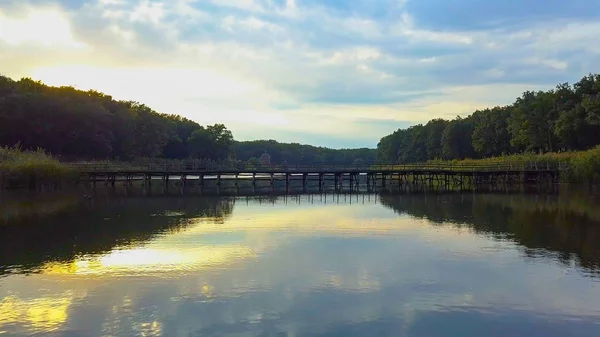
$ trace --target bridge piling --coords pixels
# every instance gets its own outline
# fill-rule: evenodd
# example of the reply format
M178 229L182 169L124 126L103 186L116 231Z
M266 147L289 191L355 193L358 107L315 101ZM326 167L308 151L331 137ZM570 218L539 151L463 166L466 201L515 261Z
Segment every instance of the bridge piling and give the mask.
M74 164L73 168L79 172L82 179L86 179L95 186L98 181L104 181L106 185L114 186L117 181L123 181L128 187L138 180L150 185L153 178L161 177L163 184L168 185L171 175L178 177L177 185L188 186L187 179L199 179L199 185L203 188L207 181L216 181L217 186L221 185L227 180L239 188L245 180L255 188L258 180L270 180L270 186L275 187L277 179L285 180L286 189L291 189L295 179L301 180L303 189L308 187L313 177L320 190L324 190L327 183L334 183L336 190L347 187L344 180L348 180L350 189L354 190L360 187L362 176L366 181L367 190L378 188L396 188L426 190L434 189L443 190L479 190L483 188L490 190L506 190L513 186L522 186L530 184L545 186L558 184L561 170L567 169L561 166L553 168L546 165L538 167L531 165L490 165L470 166L443 164L385 165L376 165L349 167L315 165L309 166L261 167L253 169L245 169L227 167L219 168L196 165L151 165L135 168L110 164L104 165L97 164L91 165ZM387 181L397 179L393 185Z

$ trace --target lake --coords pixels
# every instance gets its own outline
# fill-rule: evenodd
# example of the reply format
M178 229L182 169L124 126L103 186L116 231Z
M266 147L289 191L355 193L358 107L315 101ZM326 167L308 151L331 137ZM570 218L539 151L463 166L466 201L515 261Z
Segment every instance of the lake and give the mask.
M467 193L423 194L369 193L242 196L208 196L192 193L146 194L130 189L100 192L92 196L68 195L20 198L4 197L0 211L0 334L19 336L337 336L600 336L600 200L585 194L479 194Z

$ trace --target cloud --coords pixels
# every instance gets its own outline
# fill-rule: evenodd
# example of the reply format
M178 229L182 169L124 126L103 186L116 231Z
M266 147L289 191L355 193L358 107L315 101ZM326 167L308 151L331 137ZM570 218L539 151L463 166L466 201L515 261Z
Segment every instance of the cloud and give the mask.
M96 88L119 98L142 101L162 112L182 114L203 123L225 121L239 138L263 138L270 134L280 135L283 139L310 143L318 139L320 145L355 144L353 137L366 146L374 146L382 136L397 128L439 117L449 118L470 113L473 109L510 102L524 90L547 89L560 82L573 82L589 72L600 72L600 49L596 42L600 12L591 0L575 0L572 7L552 0L542 8L532 0L525 0L515 12L515 2L421 0L417 1L382 0L370 1L218 0L52 0L0 3L0 59L4 74L15 77L30 76L57 85L74 85L83 89ZM535 5L540 11L525 10Z
M0 40L8 47L23 45L40 45L44 47L73 48L81 48L85 46L75 40L71 31L70 23L65 15L55 8L26 8L17 16L13 16L0 9Z

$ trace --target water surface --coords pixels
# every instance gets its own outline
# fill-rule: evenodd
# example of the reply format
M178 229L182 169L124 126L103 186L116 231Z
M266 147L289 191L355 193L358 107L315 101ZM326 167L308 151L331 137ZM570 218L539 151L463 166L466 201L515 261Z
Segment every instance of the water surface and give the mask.
M600 206L594 199L552 195L463 194L345 194L245 197L212 197L186 194L143 196L137 193L44 200L34 215L18 211L20 203L3 203L0 231L0 332L8 335L95 336L580 336L600 336Z

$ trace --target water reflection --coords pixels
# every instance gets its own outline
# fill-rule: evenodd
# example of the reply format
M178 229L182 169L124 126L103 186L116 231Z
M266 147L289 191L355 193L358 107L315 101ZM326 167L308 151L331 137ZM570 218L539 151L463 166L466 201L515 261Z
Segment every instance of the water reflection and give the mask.
M566 265L575 263L585 267L590 274L598 275L600 267L600 234L600 204L592 197L569 193L562 195L538 195L458 194L418 195L404 196L382 195L381 203L399 213L426 219L434 223L446 225L451 222L454 226L471 228L476 234L484 234L499 240L512 240L523 247L522 251L529 257L544 256L549 252L555 253L557 259Z
M598 237L599 213L590 198L578 203L560 196L498 195L380 195L356 194L241 197L157 196L143 197L136 193L118 196L100 193L91 200L82 199L77 208L37 221L12 222L0 228L1 265L4 275L0 280L0 332L18 335L52 332L68 336L142 335L149 336L578 336L597 336L600 331L600 283L593 277L598 269L598 251L592 244Z
M141 197L135 196L100 196L93 199L79 198L76 205L67 212L62 212L40 219L36 217L21 217L0 227L0 275L12 272L31 272L45 264L72 262L74 258L92 254L101 254L120 246L127 247L150 240L157 235L178 231L195 222L200 218L205 223L223 223L233 210L234 200L230 198L193 198L178 196Z

